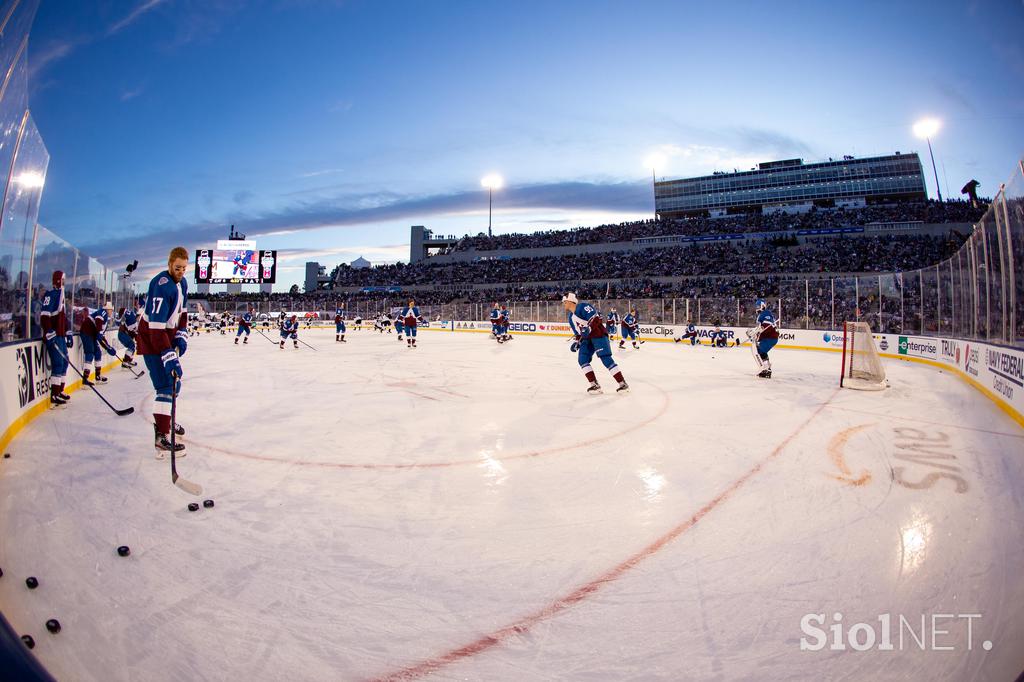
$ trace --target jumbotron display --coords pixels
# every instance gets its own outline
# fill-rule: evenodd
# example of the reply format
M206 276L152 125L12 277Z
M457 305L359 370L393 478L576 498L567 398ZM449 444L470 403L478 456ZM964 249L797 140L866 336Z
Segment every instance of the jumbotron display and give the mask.
M240 242L234 243L218 242L218 248L197 250L195 261L195 280L197 284L272 284L276 282L277 250L259 250L255 248L255 242Z

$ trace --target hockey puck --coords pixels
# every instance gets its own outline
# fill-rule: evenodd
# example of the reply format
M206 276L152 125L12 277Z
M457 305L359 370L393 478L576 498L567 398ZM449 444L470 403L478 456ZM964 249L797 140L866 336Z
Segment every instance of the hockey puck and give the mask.
M3 575L3 572L1 567L0 569L0 577L4 576Z
M9 452L5 452L3 456L6 459L11 457L11 456Z
M26 579L26 584L29 589L34 589L38 587L39 583L37 578L31 576Z
M117 551L118 555L122 557L126 557L130 555L130 548L127 546L118 546Z
M35 645L34 639L29 635L21 635L21 639L28 649L33 649Z
M206 508L211 508L215 506L214 500L212 499L207 499L203 501L203 507Z
M61 626L58 620L54 619L48 619L45 624L47 630L51 633L55 634L61 632Z
M187 509L191 512L198 511L199 507L198 503L192 502L190 503L189 503Z

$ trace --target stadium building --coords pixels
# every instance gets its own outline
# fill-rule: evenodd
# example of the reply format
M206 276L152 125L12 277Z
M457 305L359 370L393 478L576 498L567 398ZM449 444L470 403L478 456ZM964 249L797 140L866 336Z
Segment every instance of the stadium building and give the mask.
M744 213L805 212L812 208L861 207L874 203L927 199L922 163L916 153L901 154L897 151L894 155L863 158L846 156L842 159L806 164L800 159L767 162L750 171L728 173L718 172L705 176L655 182L656 211L661 218L700 216L715 217Z

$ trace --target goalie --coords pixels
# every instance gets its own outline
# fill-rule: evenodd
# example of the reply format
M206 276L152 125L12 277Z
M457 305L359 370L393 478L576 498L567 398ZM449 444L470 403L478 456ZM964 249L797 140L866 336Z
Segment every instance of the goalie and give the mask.
M768 354L778 341L777 321L764 299L759 298L754 302L757 313L757 325L746 332L747 336L751 343L751 348L754 358L761 370L757 377L769 379L772 375L771 363Z

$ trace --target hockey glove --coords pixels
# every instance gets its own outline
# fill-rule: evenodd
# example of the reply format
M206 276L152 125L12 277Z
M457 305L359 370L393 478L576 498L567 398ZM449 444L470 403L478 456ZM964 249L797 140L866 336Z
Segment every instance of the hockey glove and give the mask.
M174 344L174 348L177 350L178 356L184 356L187 350L187 332L183 330L179 330L175 335Z
M106 340L99 336L99 341L100 345L104 348L109 355L116 357L116 353L115 349L111 346L109 344Z
M580 348L580 343L578 340L574 340L570 345L570 350L573 354L574 353L578 352Z
M161 357L162 362L165 370L175 378L180 378L182 375L182 369L177 353L173 350L167 350Z
M66 344L68 349L72 349L73 347L74 342L74 338L73 334L70 333L66 335Z
M46 332L44 337L47 344L48 344L56 340L56 334L53 330Z

